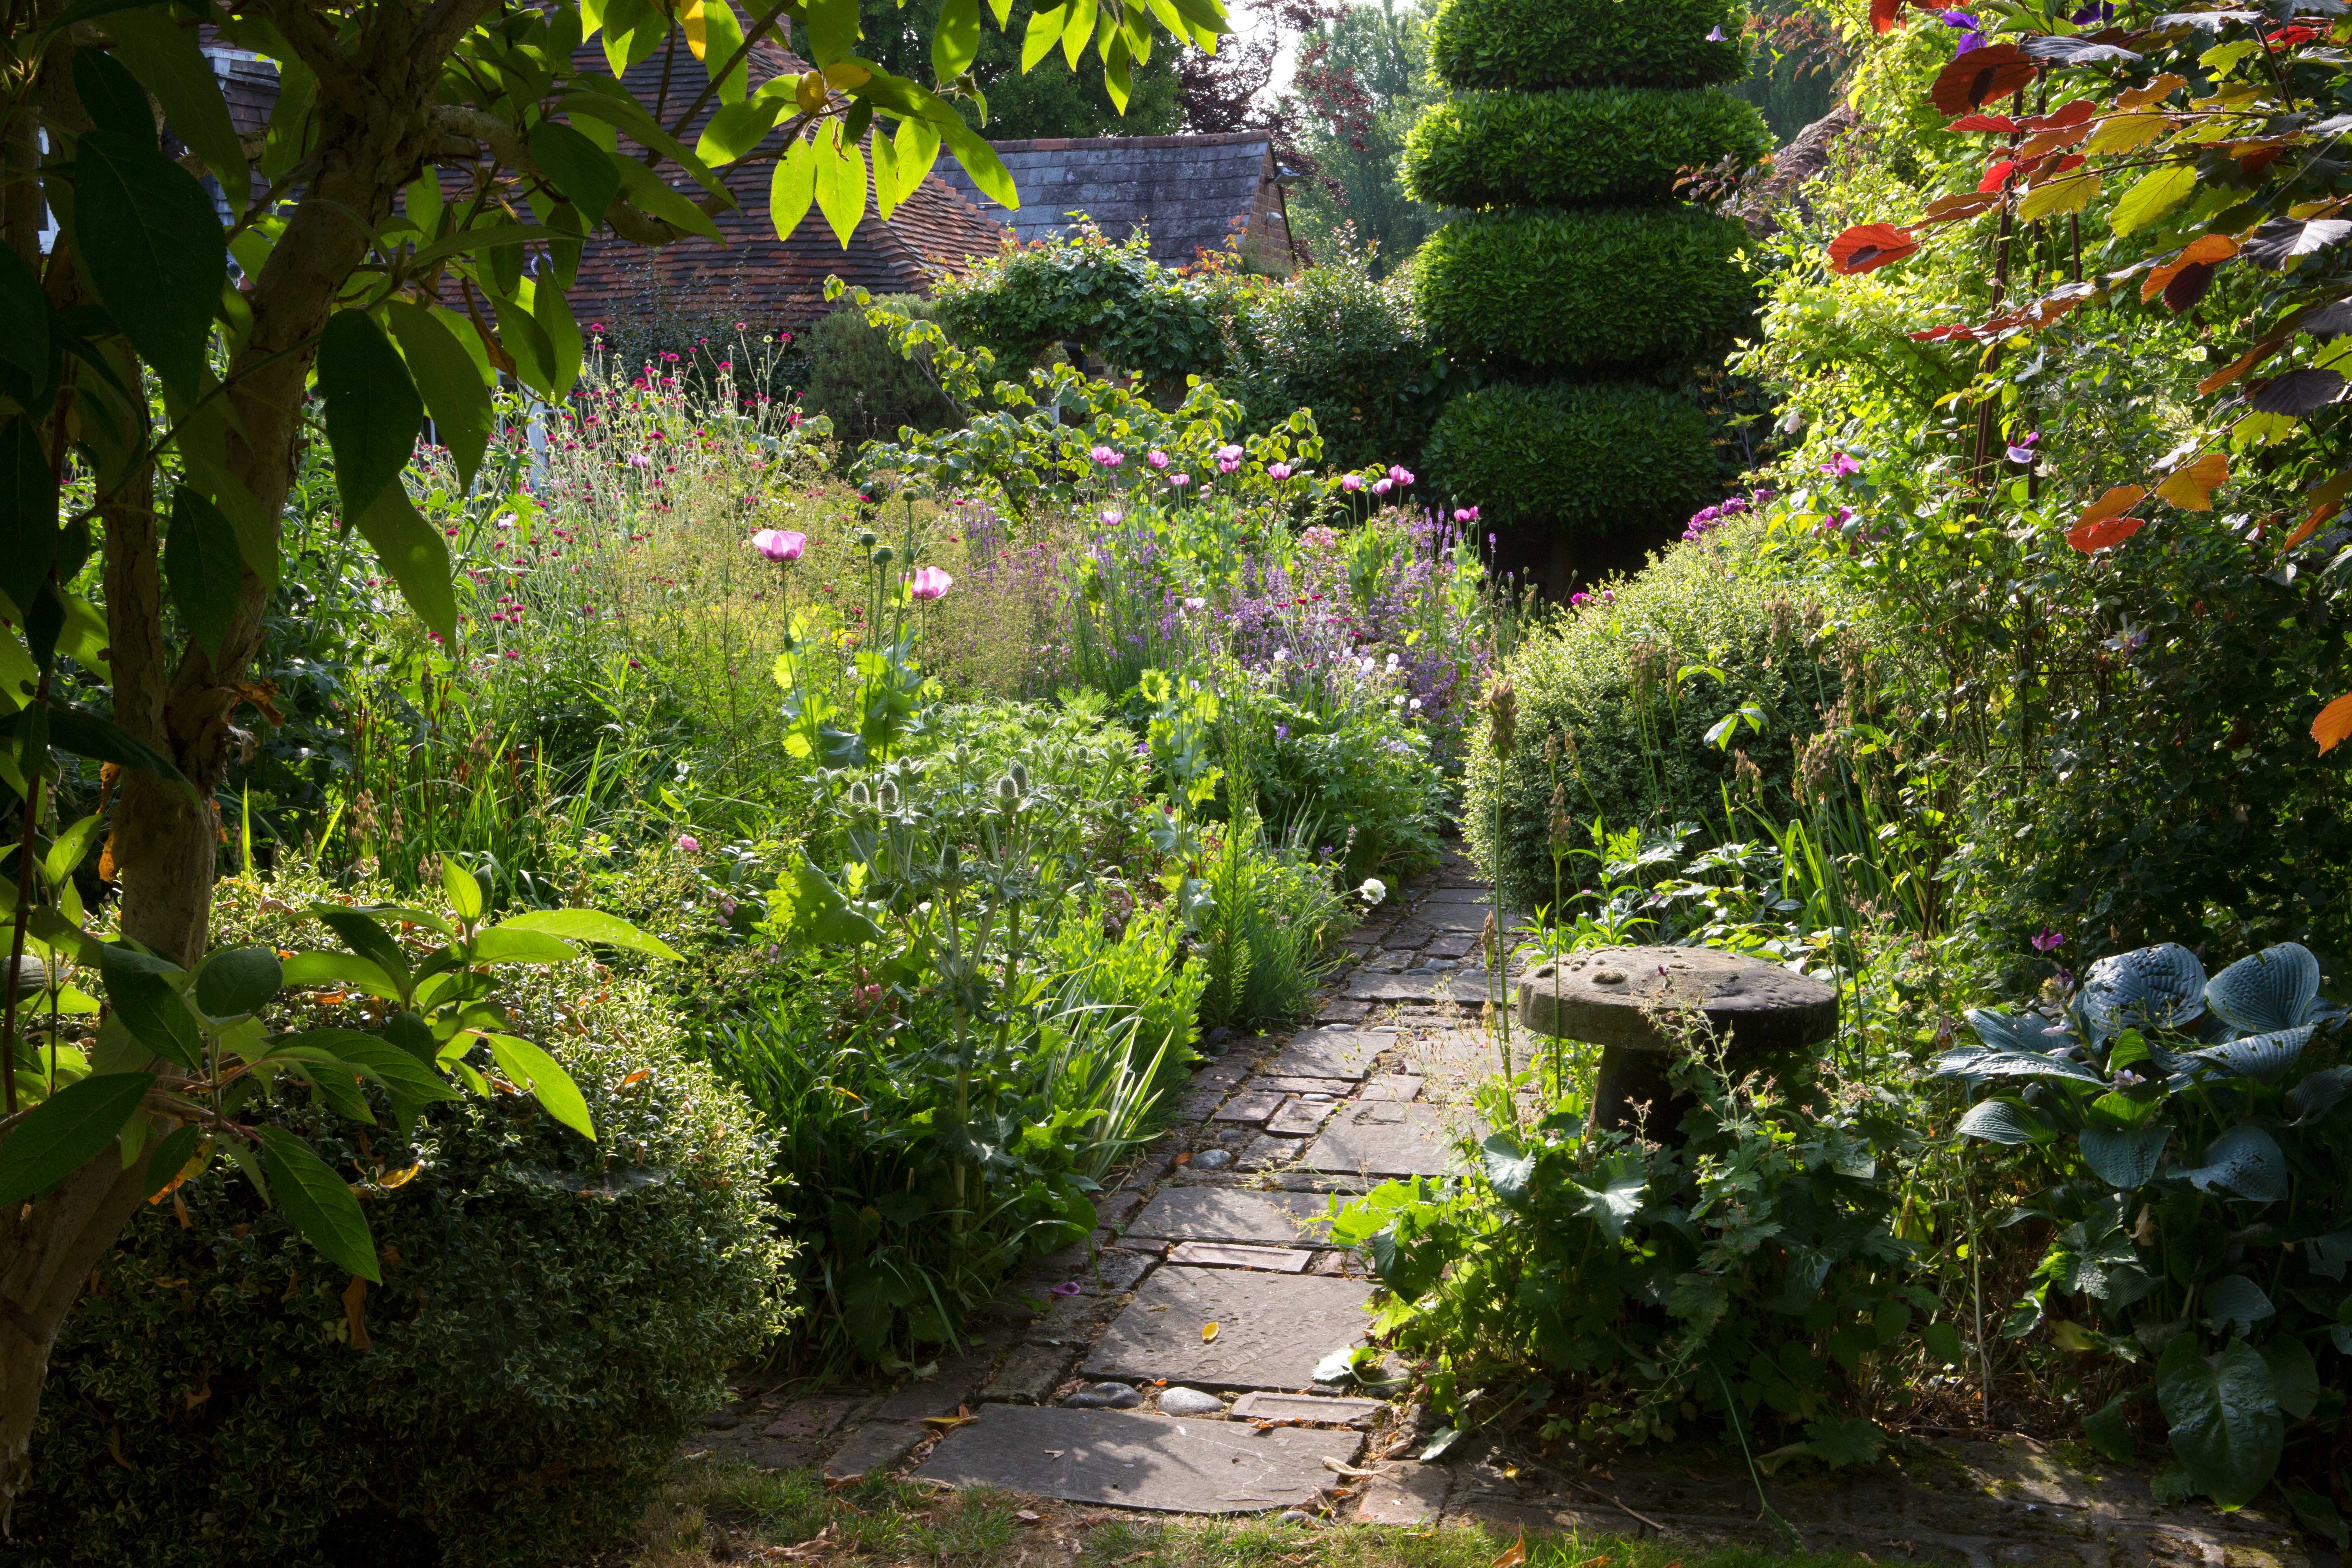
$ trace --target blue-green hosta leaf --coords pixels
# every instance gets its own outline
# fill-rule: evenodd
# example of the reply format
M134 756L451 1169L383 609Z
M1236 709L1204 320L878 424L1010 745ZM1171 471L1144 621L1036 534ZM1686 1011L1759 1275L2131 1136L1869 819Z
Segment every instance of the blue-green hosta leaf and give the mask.
M2103 1043L2126 1027L2179 1028L2202 1014L2206 975L2195 955L2178 943L2165 943L2101 959L2090 966L2075 1001L2095 1040Z
M2309 1074L2285 1094L2285 1106L2294 1116L2297 1126L2330 1112L2352 1089L2352 1066L2338 1065Z
M2170 1343L2158 1364L2158 1400L2168 1422L2172 1448L2193 1484L2226 1510L2242 1508L2262 1491L2275 1471L2283 1447L2284 1425L2271 1372L2261 1354L2241 1339L2217 1356L2207 1358L2193 1334L2184 1332Z
M1988 1009L1969 1009L1965 1016L1985 1047L1994 1050L2044 1054L2077 1043L2072 1032L2033 1014L2014 1016Z
M2261 1347L2261 1353L2270 1370L2278 1404L2285 1414L2299 1420L2311 1415L2322 1390L2316 1366L2309 1349L2298 1339L2289 1335L2272 1339Z
M2345 1279L2347 1264L2352 1264L2352 1229L2308 1238L2301 1244L2306 1264L2315 1272L2333 1281Z
M2278 944L2231 963L2206 984L2205 1003L2217 1016L2236 1028L2253 1035L2288 1029L2306 1023L2319 991L2322 972L2315 957L2298 942Z
M2063 1058L2028 1052L1987 1049L1971 1051L1955 1051L1937 1062L1937 1076L1970 1078L2057 1078L2105 1087L2107 1080L2103 1075L2084 1064Z
M2255 1324L2275 1315L2275 1308L2266 1293L2255 1282L2242 1275L2231 1274L2214 1279L2206 1286L2203 1296L2206 1321L2218 1333L2250 1333Z
M2200 1191L2210 1193L2218 1191L2254 1202L2283 1201L2288 1191L2286 1161L2275 1139L2266 1130L2247 1125L2230 1129L2207 1148L2202 1164L2180 1173Z
M2300 1056L2315 1032L2315 1026L2305 1025L2191 1050L2185 1055L2191 1059L2213 1064L2233 1076L2275 1082Z
M2009 1145L2042 1142L2053 1134L2053 1125L2020 1101L1996 1099L1978 1102L1962 1119L1957 1130L1963 1136Z
M2085 1163L2100 1180L2119 1190L2129 1191L2146 1185L2154 1176L2170 1129L2158 1127L2123 1131L2087 1128L2080 1133L2080 1144Z

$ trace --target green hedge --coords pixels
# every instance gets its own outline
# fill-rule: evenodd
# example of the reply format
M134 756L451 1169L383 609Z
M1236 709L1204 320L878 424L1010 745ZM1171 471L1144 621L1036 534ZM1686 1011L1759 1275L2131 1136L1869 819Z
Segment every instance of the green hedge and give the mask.
M1272 428L1301 406L1310 410L1325 444L1324 463L1334 469L1418 463L1433 399L1433 353L1413 309L1409 283L1401 279L1375 279L1363 252L1342 247L1281 284L1255 294L1229 327L1226 357L1233 369L1219 386L1244 402L1247 428Z
M1722 786L1735 785L1741 754L1757 769L1766 812L1788 821L1794 742L1813 734L1842 692L1838 647L1811 629L1823 623L1819 584L1785 578L1756 557L1754 526L1720 530L1699 542L1670 545L1637 574L1608 584L1609 600L1588 603L1523 643L1507 666L1519 704L1515 753L1499 767L1482 736L1473 744L1463 822L1477 863L1496 873L1505 897L1524 909L1554 902L1549 831L1554 791L1580 829L1598 816L1612 830L1694 822L1722 833ZM1761 734L1743 729L1732 751L1706 741L1709 727L1750 702L1766 717ZM1567 892L1586 885L1589 862L1570 860L1559 873ZM1678 669L1708 666L1724 674L1674 681ZM1563 741L1556 763L1547 743L1556 734ZM1494 835L1499 803L1502 840Z
M1725 473L1713 444L1713 424L1700 408L1672 392L1639 384L1599 383L1538 386L1497 383L1464 395L1450 403L1436 423L1425 453L1432 491L1455 504L1479 506L1484 522L1501 527L1550 526L1591 534L1675 525L1720 496Z
M1429 37L1432 69L1454 89L1619 86L1687 88L1735 82L1748 73L1743 9L1736 0L1444 0L1432 21ZM1720 29L1722 42L1707 42L1707 34Z
M1400 168L1408 190L1419 200L1448 207L1628 205L1672 200L1678 170L1714 164L1728 154L1748 164L1772 150L1773 139L1759 110L1721 91L1701 89L1673 90L1597 88L1539 92L1465 91L1428 109L1411 132Z
M368 1350L352 1348L343 1294L352 1277L301 1243L226 1160L178 1190L193 1225L184 1229L171 1204L143 1207L67 1322L54 1356L34 1443L34 1484L17 1504L8 1562L36 1568L138 1563L144 1568L236 1568L438 1562L446 1567L581 1561L628 1530L658 1486L683 1436L724 1396L723 1370L772 1334L789 1248L772 1237L766 1153L742 1096L667 1043L607 1047L551 1039L550 1047L581 1084L601 1134L594 1145L555 1125L527 1099L471 1100L432 1107L410 1139L385 1123L368 1129L296 1104L278 1111L342 1173L421 1169L405 1184L362 1190L385 1276L362 1300ZM649 994L628 1004L653 1040L663 1029Z
M1565 213L1535 209L1491 211L1454 219L1431 237L1417 258L1417 300L1433 340L1454 352L1500 363L1591 376L1634 366L1685 366L1716 352L1746 325L1753 310L1752 289L1731 256L1748 241L1740 222L1697 209L1634 208Z
M807 412L830 416L835 435L851 451L866 440L896 441L903 426L931 432L960 423L958 412L918 363L897 353L885 331L868 324L861 309L837 309L817 319L804 331L799 342L809 355L810 373L802 405ZM929 320L934 315L930 300L917 295L888 295L875 302L900 306L913 319Z

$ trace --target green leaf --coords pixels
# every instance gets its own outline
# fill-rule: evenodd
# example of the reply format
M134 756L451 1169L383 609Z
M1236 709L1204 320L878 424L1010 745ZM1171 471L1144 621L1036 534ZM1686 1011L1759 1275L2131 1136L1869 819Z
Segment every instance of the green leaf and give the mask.
M75 90L95 127L129 139L142 139L150 144L156 143L156 126L145 89L123 63L99 48L79 48L73 51L71 72Z
M1488 1137L1481 1146L1486 1173L1499 1200L1507 1207L1517 1208L1524 1201L1535 1174L1538 1160L1537 1153L1523 1147L1517 1139L1505 1132Z
M79 818L57 836L42 858L42 871L53 888L64 882L85 859L103 820L94 814Z
M2158 168L2142 177L2118 200L2109 218L2111 229L2119 237L2148 226L2188 198L2195 189L2199 179L2192 165L2181 164Z
M2103 1457L2115 1463L2128 1463L2134 1458L2137 1444L2127 1416L2128 1405L2135 1395L2126 1393L2116 1395L2099 1410L2086 1416L2083 1424L2085 1436Z
M280 1206L302 1237L331 1260L375 1284L383 1283L370 1226L350 1188L307 1142L281 1128L265 1125L255 1129L260 1142L260 1159Z
M904 202L920 184L935 164L940 143L938 128L927 121L910 118L902 121L892 139L895 153L896 174L898 184L893 196L894 205Z
M289 173L310 152L316 138L316 109L319 85L316 74L289 50L275 61L278 68L278 93L268 118L259 171L273 181Z
M1948 1321L1938 1321L1927 1325L1922 1331L1922 1340L1928 1352L1947 1365L1960 1365L1966 1359L1966 1347L1955 1325Z
M773 889L771 900L771 916L789 942L812 945L864 943L882 941L882 930L867 916L852 907L836 887L801 852L795 851L793 866Z
M805 138L794 134L784 155L778 160L772 178L770 196L772 219L780 238L788 238L806 214L814 198L816 159L814 145Z
M21 413L10 418L0 431L0 590L14 605L28 605L55 566L60 537L58 490L48 456L43 449L34 419Z
M2203 1299L2205 1321L2218 1332L2249 1333L2256 1324L2275 1315L2275 1307L2260 1286L2243 1275L2231 1274L2213 1279L2204 1287Z
M2285 1199L2289 1187L2285 1158L2274 1137L2263 1128L2244 1123L2226 1131L2207 1148L2202 1165L2180 1172L2200 1193L2223 1192L2252 1202L2272 1202Z
M530 131L528 141L531 153L560 194L581 212L593 231L619 190L621 178L613 157L581 132L557 120L543 120Z
M942 124L938 127L951 153L982 192L1009 209L1019 208L1019 195L1010 174L991 145L957 117L951 124Z
M748 91L748 67L736 58L745 37L741 24L727 0L700 0L698 10L689 5L682 13L690 43L699 41L696 51L705 66L707 79L718 82L718 98L722 106L742 103ZM723 68L728 72L723 80L718 75Z
M517 1037L492 1034L484 1037L501 1069L514 1081L530 1089L544 1109L556 1120L593 1142L596 1135L584 1099L568 1073L543 1049Z
M75 255L122 333L164 382L186 398L200 395L207 376L206 350L215 310L227 276L227 253L211 198L197 179L148 143L96 130L79 138L76 149Z
M484 457L493 424L492 405L483 373L461 340L426 307L395 300L386 307L391 329L433 420L435 434L448 447L463 485L470 490Z
M1575 1183L1567 1184L1581 1195L1583 1212L1597 1223L1611 1241L1622 1239L1627 1225L1642 1205L1647 1175L1638 1163L1622 1155L1612 1155L1603 1162L1601 1173L1606 1178L1600 1188L1590 1188Z
M981 37L981 17L979 0L945 0L934 27L931 41L931 61L935 78L943 84L969 71L977 57Z
M107 26L114 40L113 52L158 101L172 132L212 171L234 210L242 211L249 198L249 172L239 137L211 63L203 53L196 26L183 25L179 16L163 6L129 8L111 16Z
M137 1042L150 1051L193 1070L203 1062L205 1048L202 1026L178 989L165 976L170 971L155 960L134 950L110 944L100 950L100 968L108 1000L116 1016Z
M561 909L552 910L531 911L510 918L492 930L538 932L572 942L587 942L641 952L676 961L680 955L665 942L616 916L587 909Z
M370 914L355 910L323 905L312 907L311 914L335 933L352 952L373 963L395 983L404 987L410 979L406 958L392 935Z
M835 63L849 56L862 35L857 0L805 0L802 26L813 63L820 68Z
M2352 1531L2329 1498L2305 1488L2283 1484L2282 1489L2298 1520L2305 1529L2332 1542L2340 1552L2352 1545Z
M867 171L863 153L856 143L845 139L838 121L829 123L820 134L816 158L815 199L845 251L866 207Z
M1069 16L1059 41L1067 65L1073 71L1076 68L1088 44L1095 37L1099 12L1098 0L1071 0L1068 8Z
M1021 68L1024 75L1030 71L1048 55L1058 41L1068 19L1069 3L1066 3L1048 9L1033 10L1024 39Z
M48 302L37 275L12 248L0 247L0 387L25 407L30 407L49 383L51 343Z
M455 639L457 614L449 556L444 536L420 515L396 475L367 512L357 517L356 525L418 616L446 642Z
M2261 1347L2261 1354L2270 1371L2278 1404L2286 1415L2298 1419L2308 1418L2315 1410L2322 1389L2316 1365L2308 1346L2290 1334L2270 1340Z
M615 79L583 76L576 79L583 89L568 93L555 105L555 110L601 121L677 164L709 194L731 206L735 205L732 194L700 159L682 145ZM629 176L629 164L645 170L647 166L635 157L616 160L625 181Z
M544 933L503 927L478 932L471 942L468 962L476 963L544 963L569 962L580 958L580 952L569 942Z
M214 1019L257 1013L277 995L283 983L283 969L274 952L266 946L253 945L220 950L209 955L197 972L194 991L197 1008Z
M245 569L234 528L213 503L192 487L183 483L173 488L171 521L163 553L163 569L172 601L195 647L217 663L239 607Z
M2158 1401L2169 1424L2170 1446L2195 1486L2225 1510L2235 1510L2252 1500L2271 1480L2283 1449L2284 1426L2269 1367L2259 1353L2241 1339L2217 1356L2207 1358L2193 1333L2183 1332L2169 1343L2158 1367Z
M721 237L713 220L686 196L674 190L637 159L619 159L614 165L622 174L623 188L634 204L649 216L681 230L718 241Z
M363 310L347 310L332 313L323 331L317 362L317 385L326 403L325 421L345 518L363 518L389 486L394 486L415 450L425 409L404 363L373 317Z
M1995 1099L1979 1102L1965 1114L1957 1129L1961 1135L2008 1145L2016 1145L2045 1140L2055 1131L2047 1121L2019 1101Z
M725 105L713 115L702 132L696 147L697 154L715 167L732 163L755 150L793 104L788 96L772 93L767 89L778 84L774 80L742 102Z
M142 769L179 784L194 794L194 788L167 757L104 717L81 708L58 705L53 700L47 717L50 744L81 757Z
M2085 1163L2101 1181L2120 1191L2134 1191L2153 1180L2170 1129L2158 1127L2131 1131L2116 1131L2086 1127L2078 1136Z
M288 984L332 984L348 986L381 999L397 1001L401 996L401 989L381 965L356 954L323 950L296 954L283 963L284 983Z
M560 284L552 275L544 274L523 286L530 292L532 319L539 324L552 351L548 368L551 392L559 404L569 397L583 368L584 342Z
M1105 88L1117 113L1124 117L1132 91L1130 68L1133 57L1125 32L1114 35L1105 57Z
M194 1123L186 1123L174 1130L160 1141L149 1157L143 1195L152 1197L167 1186L194 1156L199 1137L199 1130Z
M157 1079L152 1072L99 1074L75 1081L36 1106L0 1142L0 1206L14 1206L49 1189L100 1154L117 1138Z
M478 921L485 912L487 902L480 882L474 874L450 857L444 855L441 860L441 878L445 893L455 913L461 921Z

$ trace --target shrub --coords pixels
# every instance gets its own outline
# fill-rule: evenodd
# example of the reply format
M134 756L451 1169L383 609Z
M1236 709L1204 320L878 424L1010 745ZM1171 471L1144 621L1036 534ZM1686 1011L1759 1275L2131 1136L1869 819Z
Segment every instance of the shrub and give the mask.
M1416 461L1429 426L1439 370L1402 280L1375 280L1370 270L1370 257L1360 248L1335 248L1281 287L1266 289L1249 302L1230 329L1226 353L1235 373L1226 384L1244 403L1250 426L1272 426L1302 405L1311 410L1330 467L1350 468Z
M1543 92L1459 92L1421 118L1408 138L1401 169L1408 188L1418 200L1446 206L1469 208L1517 205L1559 207L1627 205L1669 199L1678 170L1709 166L1730 155L1745 166L1772 150L1772 137L1756 108L1717 91L1650 91L1595 87Z
M1727 785L1776 821L1790 817L1793 744L1818 731L1844 689L1837 650L1812 631L1822 607L1804 584L1779 575L1752 551L1756 531L1743 526L1665 550L1637 575L1611 584L1524 643L1507 665L1518 702L1517 742L1511 757L1499 766L1482 739L1473 744L1464 818L1474 852L1511 900L1528 909L1554 896L1549 830L1556 802L1570 819L1622 829L1690 820L1722 825ZM1727 747L1707 739L1708 731L1744 706L1753 706L1761 725Z
M1652 88L1690 88L1738 81L1748 73L1742 9L1735 0L1445 0L1431 21L1431 68L1439 79L1456 90L1491 89L1528 90L1564 86L1616 85Z
M931 381L922 363L897 353L887 331L868 324L859 309L834 310L812 323L801 339L811 361L803 407L832 418L835 435L848 443L897 439L902 427L932 432L959 423L956 408ZM933 303L916 295L886 296L884 300L915 320L933 318Z
M1752 292L1732 258L1747 239L1738 220L1685 208L1569 212L1518 210L1476 213L1451 222L1426 243L1418 262L1417 297L1433 335L1456 351L1506 364L1591 374L1639 367L1648 361L1678 370L1727 342L1752 312Z
M1053 344L1074 340L1111 365L1157 381L1219 370L1223 335L1223 289L1189 279L1152 260L1142 230L1116 244L1087 222L1072 236L1007 247L959 279L943 280L934 296L938 320L962 342L990 349L1010 372L1034 363Z
M1545 522L1586 533L1650 531L1679 520L1718 495L1725 470L1712 443L1713 423L1697 405L1665 390L1634 384L1526 385L1502 382L1457 397L1439 417L1427 448L1427 466L1434 494L1476 503L1488 524L1508 528Z
M588 1551L628 1526L657 1488L681 1436L724 1394L722 1371L779 1327L778 1278L789 1253L767 1230L765 1153L741 1098L670 1045L649 994L616 986L626 1045L547 1037L593 1107L601 1139L591 1146L520 1099L468 1100L432 1107L410 1133L342 1121L299 1100L276 1112L340 1169L357 1171L387 1279L374 1292L323 1263L225 1160L178 1188L171 1204L143 1208L60 1337L36 1440L37 1483L16 1506L17 1559L30 1565L128 1563L176 1565L542 1563Z

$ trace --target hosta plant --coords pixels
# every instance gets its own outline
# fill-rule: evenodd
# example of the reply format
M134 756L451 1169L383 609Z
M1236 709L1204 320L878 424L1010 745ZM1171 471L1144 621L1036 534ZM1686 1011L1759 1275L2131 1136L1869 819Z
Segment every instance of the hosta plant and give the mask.
M2344 1011L2322 997L2319 963L2299 944L2280 944L2240 960L2210 978L2189 949L2167 943L2104 959L2088 972L2063 1021L1977 1010L1969 1016L1979 1042L1945 1056L1937 1069L1980 1094L1958 1126L1963 1135L2019 1149L2044 1168L2050 1184L2021 1205L2012 1223L2039 1220L2052 1232L2047 1254L2004 1329L2012 1338L2044 1333L2063 1350L2121 1358L2141 1375L2084 1423L2088 1436L2110 1458L2126 1457L2151 1395L2164 1424L2172 1462L2157 1479L2159 1495L2205 1495L2227 1510L2242 1507L2275 1482L2307 1524L2343 1540L2344 1523L2321 1489L2326 1440L2342 1423L2352 1342L2352 1194L2343 1152L2352 1145L2352 1071L2329 1037Z

